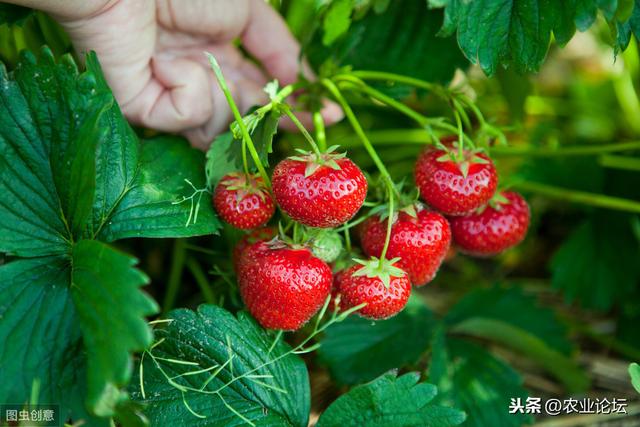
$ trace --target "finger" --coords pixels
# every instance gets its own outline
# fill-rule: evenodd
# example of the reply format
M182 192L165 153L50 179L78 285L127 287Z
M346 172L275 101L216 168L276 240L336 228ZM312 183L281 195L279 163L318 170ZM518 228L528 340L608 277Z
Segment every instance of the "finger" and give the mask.
M239 36L249 19L249 0L156 0L157 19L161 26L167 29L181 31L189 34L206 36L218 42L228 42Z
M211 83L205 69L198 63L182 58L169 58L160 56L153 58L151 66L153 77L140 94L127 103L122 105L122 109L132 121L151 128L171 132L177 132L187 128L202 125L211 117L214 109L211 96L202 96L210 93Z
M247 25L242 35L243 44L251 54L255 56L264 66L270 75L277 79L284 86L295 82L301 69L299 58L300 52L300 46L287 27L280 15L269 5L263 0L249 0L250 6L250 13Z
M201 43L196 45L188 46L174 47L174 43L182 39L181 34L169 34L165 31L160 30L161 37L164 41L161 48L177 56L188 58L203 65L203 67L210 68L209 61L204 52L211 53L217 60L225 73L225 78L234 79L238 79L242 77L253 81L262 86L266 85L268 80L262 69L243 55L238 48L229 43L221 44Z

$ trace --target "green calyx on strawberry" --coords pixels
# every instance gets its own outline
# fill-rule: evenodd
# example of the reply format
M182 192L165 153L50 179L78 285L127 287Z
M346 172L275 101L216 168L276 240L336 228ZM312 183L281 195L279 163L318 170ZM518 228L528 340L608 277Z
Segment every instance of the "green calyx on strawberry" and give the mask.
M484 157L479 155L484 154L484 152L481 148L468 149L463 150L456 148L456 144L451 147L447 147L441 144L438 144L439 148L446 152L436 159L439 162L452 162L457 165L463 177L467 178L471 165L476 164L488 164L491 162Z
M224 176L218 183L213 193L212 201L217 213L226 222L239 229L251 229L261 227L269 221L275 212L275 203L269 190L260 175L250 175L240 172L234 172Z
M359 263L335 274L332 295L340 295L339 310L360 307L356 312L360 316L374 320L386 319L400 312L406 305L411 292L411 283L405 272L394 265L397 260L382 260L374 258L367 261L356 261Z
M368 260L354 259L353 261L363 266L352 275L356 277L363 276L370 278L376 278L380 279L386 288L389 288L392 278L397 277L406 277L406 272L395 265L400 259L399 257L388 260L388 259L372 257Z
M478 208L488 203L493 196L497 186L497 172L493 163L487 155L477 150L454 150L451 146L443 149L430 147L422 152L417 159L414 171L415 182L420 192L420 198L431 207L444 214L450 216L466 215L473 212Z
M239 201L250 195L257 195L264 201L268 197L265 193L264 183L260 175L250 175L240 172L233 172L228 174L220 180L220 184L223 184L227 191L233 191L238 202Z
M287 158L278 163L274 169L272 176L272 189L276 202L285 213L295 221L308 227L323 228L334 228L345 223L353 217L361 207L367 195L368 184L365 176L355 163L348 158L341 154L330 153L321 154L306 153L302 156Z
M405 184L404 180L394 185L395 190L394 210L391 214L388 199L388 192L386 189L386 185L384 182L384 193L387 200L373 207L369 212L369 216L378 216L382 221L392 215L392 223L396 221L398 213L403 212L415 218L418 211L424 208L423 204L419 202L419 192L415 187L411 191L405 192L402 191ZM378 197L382 200L382 196Z
M308 177L314 174L320 167L325 166L335 170L340 170L341 168L337 161L339 159L346 158L346 153L334 153L340 147L336 145L330 147L323 153L318 153L307 151L300 149L295 149L301 156L292 156L288 159L304 162L307 164L305 170L305 176Z

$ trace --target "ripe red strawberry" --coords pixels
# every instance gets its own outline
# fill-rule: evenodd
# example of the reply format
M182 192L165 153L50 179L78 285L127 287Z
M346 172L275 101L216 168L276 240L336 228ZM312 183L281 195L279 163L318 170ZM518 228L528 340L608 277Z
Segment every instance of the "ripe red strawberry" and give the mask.
M243 173L231 173L223 177L216 186L213 197L214 207L223 220L240 229L250 229L262 226L268 222L275 212L275 204L262 179L259 175L248 176Z
M364 307L356 311L360 316L371 319L386 319L398 313L405 307L411 292L411 284L406 273L393 264L398 260L383 260L382 266L379 259L374 258L369 261L364 262L359 265L355 265L341 272L337 285L340 296L340 307L345 310L366 303Z
M399 257L400 261L396 264L407 273L412 283L416 286L424 285L433 279L449 249L451 240L451 233L449 224L443 216L433 211L424 208L417 203L414 207L415 217L403 210L398 213L397 218L392 226L391 237L386 256L387 259ZM360 237L363 251L370 256L381 256L387 232L387 220L381 220L379 216L374 216L365 221Z
M271 329L294 330L299 329L316 313L326 300L331 290L332 282L332 272L328 265L314 256L308 249L291 247L280 241L259 243L250 246L241 257L238 274L240 293L245 304L251 313L263 327Z
M232 260L235 270L238 271L238 265L241 255L249 246L253 244L270 240L278 233L273 227L265 227L263 228L255 229L244 235L236 244L232 253Z
M429 148L420 155L415 166L415 176L416 184L420 192L420 197L430 206L446 215L454 216L467 214L484 205L489 201L495 192L497 185L497 176L495 168L489 157L484 154L465 150L461 159L454 161L446 150ZM454 154L456 149L452 148Z
M450 218L453 238L457 247L466 253L477 256L493 256L520 243L526 235L530 219L530 211L527 203L522 196L514 192L505 192L500 195L496 196L489 205L467 216Z
M307 226L325 228L335 227L346 222L354 216L362 205L366 197L368 184L362 172L351 160L340 155L328 153L320 156L313 154L306 154L300 157L294 157L283 160L274 169L272 180L273 193L278 204L291 218Z

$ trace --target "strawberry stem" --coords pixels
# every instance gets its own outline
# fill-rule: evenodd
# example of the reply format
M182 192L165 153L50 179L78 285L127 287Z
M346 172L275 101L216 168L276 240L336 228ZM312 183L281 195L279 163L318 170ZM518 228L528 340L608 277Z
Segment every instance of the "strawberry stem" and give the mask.
M243 168L246 175L248 176L250 175L248 163L247 154L247 146L245 138L243 136L242 143L242 152Z
M220 87L223 92L231 110L243 136L243 141L247 146L254 162L258 168L259 172L262 177L267 188L271 188L270 179L261 161L242 116L234 100L218 63L214 56L206 51L206 55L213 70ZM248 169L248 164L244 167Z
M364 94L368 95L372 98L381 102L403 114L415 121L420 127L440 129L448 132L457 134L458 130L456 127L440 118L431 118L417 112L400 102L377 90L367 85L362 81L352 76L340 75L336 79L350 84L351 88ZM469 143L470 141L467 136L463 135ZM431 142L435 144L436 141Z
M454 114L456 121L457 126L458 142L458 147L457 160L462 161L464 157L464 133L461 119L460 115L458 111L454 109Z
M324 152L327 148L325 126L324 121L322 115L319 110L313 113L313 120L314 126L316 133L316 137L320 150Z
M321 155L321 151L313 138L304 126L295 115L291 110L289 106L283 104L282 109L283 111L300 131L310 145L315 154L319 156Z
M326 79L322 79L322 83L336 99L341 106L352 127L380 172L384 180L390 194L395 191L397 192L392 179L387 169L369 140L350 106L336 85L330 80Z
M348 254L349 253L353 250L352 249L351 244L350 233L348 228L344 228L345 248Z
M389 191L389 208L388 212L389 212L387 220L387 229L385 238L385 242L381 253L380 260L380 266L382 269L383 261L386 257L386 256L390 242L391 235L393 223L394 205L394 197L393 192Z
M442 96L447 94L447 89L441 86L418 79L393 73L376 71L359 70L357 71L352 71L351 75L365 80L384 81L391 81L405 84L426 90L434 93L443 98L448 99L448 96Z

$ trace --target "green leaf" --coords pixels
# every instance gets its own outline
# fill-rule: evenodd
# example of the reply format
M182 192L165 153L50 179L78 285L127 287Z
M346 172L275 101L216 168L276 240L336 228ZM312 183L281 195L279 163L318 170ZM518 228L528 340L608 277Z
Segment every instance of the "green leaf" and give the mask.
M101 242L84 240L74 246L72 256L72 273L71 294L77 313L87 353L88 365L88 404L98 416L113 416L118 402L124 399L120 387L127 384L131 375L130 353L148 347L152 341L151 331L144 318L159 311L156 303L137 288L148 282L147 276L132 267L136 260L114 250Z
M640 393L640 366L636 363L631 363L629 366L628 371L631 378L631 381L633 386L638 393Z
M205 179L202 167L204 160L202 153L190 147L184 139L170 137L159 137L142 143L139 165L133 180L128 186L97 235L98 239L110 241L133 237L187 237L199 235L214 234L222 225L213 210L209 195L205 190ZM193 206L190 199L177 204L181 197L193 197ZM190 186L187 180L193 184L199 192ZM198 216L194 224L194 215L197 210ZM189 217L191 221L187 224Z
M80 74L70 57L65 57L59 64L55 63L52 53L47 49L42 51L37 61L33 55L26 53L13 74L29 106L34 134L42 140L31 138L32 145L41 146L45 149L49 157L46 169L50 169L64 222L69 229L69 233L74 237L82 234L85 225L90 217L95 190L95 148L106 134L101 129L101 118L104 112L112 108L115 102L108 87L97 84L95 76L90 73ZM14 138L11 142L15 144L19 141Z
M559 44L564 45L573 37L576 28L583 32L593 24L600 10L610 23L616 24L616 15L622 21L630 11L629 5L617 0L476 0L472 1L456 0L427 0L431 7L445 7L445 16L441 33L447 35L457 32L458 43L468 59L473 63L479 65L488 76L493 75L501 64L513 64L519 72L538 71L548 51L552 32Z
M421 426L442 427L460 425L465 419L465 413L450 407L434 405L433 399L438 394L435 385L421 382L419 373L410 373L397 377L397 373L391 372L381 376L369 383L355 387L340 397L326 409L318 421L317 427L342 427L349 426L386 427Z
M220 179L225 175L232 172L243 171L242 146L242 141L234 138L232 132L228 132L218 136L211 145L206 156L206 179L208 187L213 189ZM275 112L271 112L264 117L257 125L252 134L252 140L259 155L260 160L264 166L269 166L268 156L272 151L272 146L273 138L277 132L278 123L280 118L279 114ZM257 168L247 149L247 159L250 172L255 172Z
M324 32L322 41L324 45L328 46L332 44L341 36L347 32L351 23L351 17L355 4L354 0L335 0L330 5L323 19L323 28Z
M508 414L510 398L520 398L526 401L527 393L522 384L522 378L510 366L493 356L478 345L456 339L434 341L432 352L432 361L439 360L443 368L439 373L429 372L428 380L437 385L440 393L435 401L440 404L451 405L459 408L468 414L464 426L473 427L497 426L506 427L519 427L532 421L531 415L521 414Z
M308 47L308 57L317 66L330 59L336 64L344 66L349 65L356 69L363 69L392 72L431 81L446 83L450 81L456 69L468 65L453 38L435 37L442 18L442 12L429 10L424 1L398 0L390 3L387 10L381 14L369 13L362 19L352 24L346 35L328 49L318 39Z
M632 232L630 216L608 212L594 215L575 229L554 255L551 262L552 284L554 288L562 290L568 302L578 301L583 307L601 310L608 310L617 302L624 302L631 294L640 278L640 265L637 261L640 257L640 245Z
M114 105L103 117L102 127L107 130L107 135L97 147L96 156L96 195L93 210L93 224L84 237L110 241L133 237L188 237L215 233L221 226L204 191L196 193L187 180L198 189L205 189L205 178L202 169L204 158L200 152L190 147L184 139L173 137L160 137L141 143L124 118L118 106ZM95 77L100 87L108 89L95 54L87 56L87 68ZM174 203L185 197L195 196L180 204Z
M70 296L69 287L70 270L66 261L56 256L14 261L0 267L0 293L2 297L0 304L0 342L6 343L0 347L0 361L3 377L12 379L0 383L0 401L19 403L28 401L34 381L40 381L38 401L59 404L62 418L88 422L92 426L108 426L108 420L95 418L87 414L84 404L86 393L86 373L82 351L81 333L77 325L78 318Z
M545 0L480 0L471 2L459 2L458 18L458 41L461 48L472 63L479 64L488 76L494 74L499 64L508 60L513 61L519 71L537 71L545 58L550 41L552 26L557 9L553 1Z
M496 288L489 290L477 291L470 294L453 307L446 319L450 333L466 334L485 339L490 339L533 358L539 364L564 383L570 391L584 391L588 385L588 378L572 359L566 355L572 348L565 337L566 331L553 316L551 311L538 308L534 299L525 297L517 289L505 290ZM537 319L533 323L530 319Z
M390 319L374 322L355 316L350 316L344 321L331 326L327 329L318 353L321 361L327 365L333 378L344 384L353 384L369 381L393 368L399 368L416 362L429 346L435 321L432 314L416 296L410 298L409 302L403 311Z
M12 75L0 68L0 252L26 257L39 257L31 263L16 260L1 269L17 276L3 279L2 286L9 284L13 287L3 293L3 304L0 308L0 335L10 339L14 333L42 340L42 352L25 342L1 353L0 366L7 367L14 381L0 389L0 396L8 395L11 401L28 399L34 379L41 383L41 400L60 404L63 412L75 420L85 419L91 425L108 425L109 418L97 419L93 415L131 418L135 413L126 401L127 397L119 388L127 384L131 375L131 352L150 345L152 335L143 317L156 311L155 303L137 289L147 278L131 267L132 259L90 238L113 240L132 236L177 237L211 233L221 227L206 196L199 210L199 223L186 226L187 219L194 214L191 203L174 204L183 195L200 197L207 192L191 190L185 180L204 188L203 156L181 140L168 138L141 144L115 103L94 54L86 56L87 71L80 74L70 56L65 56L56 64L50 51L44 48L38 58L26 52ZM29 321L21 320L29 312Z
M92 146L92 133L104 104L110 102L110 93L97 91L89 75L79 75L70 57L66 57L57 65L50 51L44 49L38 62L32 54L26 52L11 78L0 64L0 177L0 216L4 219L0 225L0 251L27 257L66 253L72 231L82 227L88 216L92 197L91 188L91 161L84 172L80 161L87 160L87 152ZM76 181L71 183L72 173ZM78 153L77 160L71 161ZM80 195L85 190L88 194ZM80 146L88 144L88 148Z
M310 407L310 395L308 377L305 365L299 357L289 353L290 348L281 341L269 352L274 339L245 313L239 313L237 318L222 308L211 305L202 305L197 312L183 309L168 313L171 321L156 332L158 341L149 354L145 354L142 369L142 379L138 378L132 397L144 404L152 425L193 426L239 426L248 424L243 418L259 425L282 426L307 426ZM205 391L181 391L169 383L165 375L169 376L181 387L188 387ZM184 374L208 368L208 371L192 375ZM139 383L144 384L145 396L142 395Z
M614 45L616 53L625 50L628 46L633 33L640 40L640 0L619 0L619 4L615 19L609 20L609 25L612 33L615 37L615 41Z

